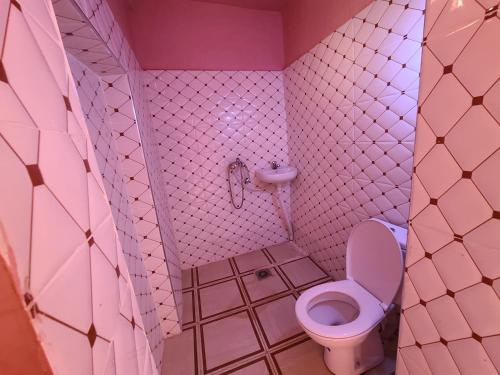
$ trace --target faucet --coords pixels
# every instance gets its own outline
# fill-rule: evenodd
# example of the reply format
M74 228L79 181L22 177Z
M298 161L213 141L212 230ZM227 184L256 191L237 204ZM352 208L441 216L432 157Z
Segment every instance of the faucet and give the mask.
M236 158L236 161L229 164L229 168L232 170L236 169L238 167L246 167L245 163L240 159L238 158Z
M278 169L280 166L276 161L272 161L271 164L271 168L274 170Z

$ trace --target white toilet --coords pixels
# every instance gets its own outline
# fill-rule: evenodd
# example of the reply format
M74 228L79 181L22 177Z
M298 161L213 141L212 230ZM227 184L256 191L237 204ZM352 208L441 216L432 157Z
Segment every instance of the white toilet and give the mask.
M407 230L377 219L370 219L359 224L352 230L347 243L346 266L347 279L318 285L307 290L297 300L295 310L298 321L306 333L315 341L325 347L324 360L330 371L337 375L360 374L376 366L384 360L384 353L378 326L390 308L401 285L404 267L402 249L406 248Z

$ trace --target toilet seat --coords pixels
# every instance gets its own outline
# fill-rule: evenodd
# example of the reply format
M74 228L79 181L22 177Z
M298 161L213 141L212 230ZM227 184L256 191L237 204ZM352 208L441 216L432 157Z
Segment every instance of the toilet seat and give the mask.
M329 370L333 373L346 375L361 374L381 363L384 359L384 347L377 326L384 318L400 287L404 269L402 251L405 246L406 230L377 219L370 219L357 224L349 235L346 248L346 280L325 283L311 288L302 293L296 302L295 311L297 319L304 330L314 341L324 347L324 361Z
M349 235L346 252L346 273L347 279L353 280L381 302L382 307L387 310L393 301L399 289L403 276L404 267L400 241L398 237L405 237L407 231L377 219L370 219L356 225Z
M295 308L297 317L305 329L318 336L333 339L348 339L362 334L370 330L383 319L385 313L380 301L369 292L356 282L352 280L344 280L321 284L305 291L297 301ZM355 319L345 324L334 326L325 325L317 322L309 316L309 312L313 300L323 294L330 292L335 292L343 294L351 298L356 302L359 313Z

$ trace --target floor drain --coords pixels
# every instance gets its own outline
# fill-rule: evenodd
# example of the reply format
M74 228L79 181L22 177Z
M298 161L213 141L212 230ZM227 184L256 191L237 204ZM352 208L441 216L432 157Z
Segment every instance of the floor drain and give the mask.
M255 274L258 280L261 280L267 278L267 277L271 276L271 271L268 269L267 269L256 270Z

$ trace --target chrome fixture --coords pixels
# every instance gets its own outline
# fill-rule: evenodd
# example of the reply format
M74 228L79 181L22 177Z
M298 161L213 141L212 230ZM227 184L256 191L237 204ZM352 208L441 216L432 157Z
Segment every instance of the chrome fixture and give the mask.
M278 169L280 166L276 161L272 161L271 164L271 168L274 170Z
M244 186L250 183L250 177L248 168L245 163L238 158L236 160L228 165L228 178L230 197L232 205L237 209L239 209L242 207L244 200ZM233 191L233 182L235 187L239 184L240 188L239 190L240 197L238 203L236 203L236 199L238 194L238 191Z

